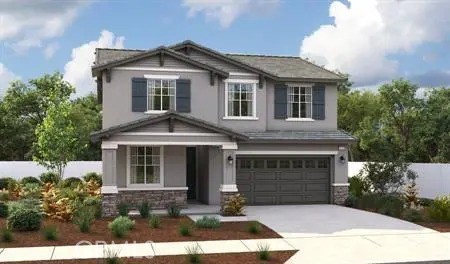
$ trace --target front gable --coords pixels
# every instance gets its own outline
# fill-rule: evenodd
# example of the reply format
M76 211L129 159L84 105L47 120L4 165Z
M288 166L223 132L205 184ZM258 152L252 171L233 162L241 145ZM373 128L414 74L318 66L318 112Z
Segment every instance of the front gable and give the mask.
M127 133L129 132L146 133L197 133L195 134L204 133L216 133L209 129L202 127L197 126L178 120L173 120L171 125L170 120L162 120L162 121L148 125L129 130L123 131Z

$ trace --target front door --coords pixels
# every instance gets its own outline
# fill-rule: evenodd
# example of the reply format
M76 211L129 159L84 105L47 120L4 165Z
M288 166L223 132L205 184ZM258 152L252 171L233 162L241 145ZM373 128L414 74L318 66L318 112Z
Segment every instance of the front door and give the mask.
M186 150L186 179L186 183L188 188L187 195L187 199L196 199L196 177L197 173L196 158L196 147L187 147Z

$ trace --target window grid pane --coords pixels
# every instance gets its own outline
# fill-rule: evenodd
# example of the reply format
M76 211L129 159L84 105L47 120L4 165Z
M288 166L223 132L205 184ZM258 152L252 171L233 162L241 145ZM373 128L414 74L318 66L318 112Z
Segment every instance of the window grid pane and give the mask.
M253 116L253 106L254 102L253 101L254 85L245 83L228 83L228 96L227 94L228 103L227 108L228 106L227 116Z
M134 147L130 147L130 184L154 184L160 183L160 173L159 175L160 167L160 147L148 147L140 146L136 147L132 146Z
M175 108L176 80L152 79L147 79L148 99L148 110L160 111L173 109Z
M288 117L293 118L312 118L312 87L307 87L289 86L288 93Z

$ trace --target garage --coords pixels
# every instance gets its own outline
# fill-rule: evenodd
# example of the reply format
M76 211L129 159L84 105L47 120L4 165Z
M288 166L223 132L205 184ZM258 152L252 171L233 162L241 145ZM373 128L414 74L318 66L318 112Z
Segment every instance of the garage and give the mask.
M330 203L330 157L237 157L236 180L239 192L245 196L249 205L268 205L291 204L309 204Z

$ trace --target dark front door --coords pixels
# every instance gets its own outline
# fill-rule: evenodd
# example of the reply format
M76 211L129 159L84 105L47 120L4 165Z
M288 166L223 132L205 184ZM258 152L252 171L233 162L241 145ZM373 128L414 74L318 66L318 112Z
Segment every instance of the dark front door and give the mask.
M197 175L196 166L196 147L187 147L186 150L186 163L187 161L186 168L186 182L188 189L187 194L187 198L190 199L196 199L196 173Z

